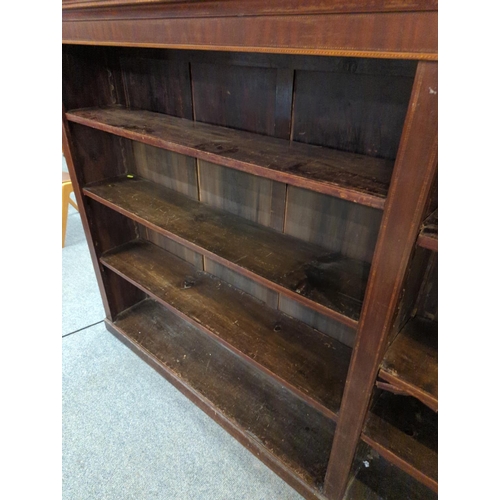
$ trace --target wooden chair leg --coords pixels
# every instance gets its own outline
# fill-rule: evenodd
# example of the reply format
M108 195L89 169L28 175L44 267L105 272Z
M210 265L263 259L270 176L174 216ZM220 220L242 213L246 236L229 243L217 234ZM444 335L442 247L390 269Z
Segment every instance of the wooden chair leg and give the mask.
M78 206L71 198L68 194L68 200L71 205L78 211L79 211Z

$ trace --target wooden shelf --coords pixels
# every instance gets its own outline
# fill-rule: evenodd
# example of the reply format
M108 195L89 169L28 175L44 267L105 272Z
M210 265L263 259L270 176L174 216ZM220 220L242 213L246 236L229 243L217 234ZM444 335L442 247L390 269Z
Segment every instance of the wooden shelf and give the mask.
M438 487L438 421L437 414L414 398L405 396L396 396L386 391L382 392L368 415L362 437L364 441L385 458L437 493Z
M436 322L415 317L406 324L389 348L381 365L379 376L397 388L418 399L435 411L438 410L438 329Z
M437 209L425 220L420 233L417 241L418 245L424 248L437 252L438 250L438 211Z
M437 494L408 475L403 471L383 458L379 454L364 443L359 444L351 471L351 479L344 497L344 500L428 500L437 500Z
M140 223L257 281L353 328L357 326L369 272L370 265L360 261L344 258L321 247L278 232L224 211L206 206L183 195L145 180L136 178L118 180L85 188L84 193L99 202Z
M393 168L393 161L304 144L184 119L143 110L132 110L121 107L109 107L73 110L65 114L68 120L117 135L165 149L265 177L380 209L384 207Z
M327 416L336 419L340 404L350 359L351 349L337 341L276 310L206 273L197 271L195 267L164 250L148 242L137 240L104 255L100 260L104 265L156 299L172 311L199 328L276 379Z
M113 323L106 319L108 328L182 392L266 463L289 481L304 494L321 487L326 469L335 427L333 422L310 407L280 385L251 366L243 362L217 342L187 323L152 300L147 299L120 314Z

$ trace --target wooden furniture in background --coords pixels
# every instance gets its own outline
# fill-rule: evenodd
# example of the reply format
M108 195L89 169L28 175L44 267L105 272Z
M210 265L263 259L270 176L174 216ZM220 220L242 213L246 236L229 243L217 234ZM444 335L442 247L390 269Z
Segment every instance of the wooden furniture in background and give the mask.
M437 3L432 1L400 2L263 2L259 1L63 1L63 145L107 314L106 327L208 414L306 498L420 499L437 497Z
M67 224L68 211L69 203L78 211L78 207L76 204L71 198L70 196L73 191L73 186L69 174L66 172L62 172L62 246L64 249L65 243L66 230Z

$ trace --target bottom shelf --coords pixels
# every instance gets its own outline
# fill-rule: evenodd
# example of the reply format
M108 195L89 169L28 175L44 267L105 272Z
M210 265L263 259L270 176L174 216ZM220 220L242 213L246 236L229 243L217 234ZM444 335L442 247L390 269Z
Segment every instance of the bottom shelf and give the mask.
M399 467L419 481L436 492L438 488L438 415L418 400L408 396L400 396L382 391L368 414L362 438L368 444L385 458Z
M150 299L146 299L120 314L114 323L107 322L108 329L152 366L271 468L307 498L322 498L321 491L327 466L335 428L334 422L313 409L285 388L208 336Z
M386 460L362 441L358 447L351 471L351 478L343 500L437 500L437 494Z

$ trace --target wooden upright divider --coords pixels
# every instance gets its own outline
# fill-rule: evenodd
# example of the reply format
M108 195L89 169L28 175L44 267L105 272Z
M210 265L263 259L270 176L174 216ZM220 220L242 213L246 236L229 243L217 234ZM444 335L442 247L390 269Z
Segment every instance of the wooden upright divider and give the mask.
M63 0L63 146L106 313L105 327L307 499L334 500L367 498L380 500L433 499L437 497L437 236L437 1L428 0L384 2L304 1L155 1Z

